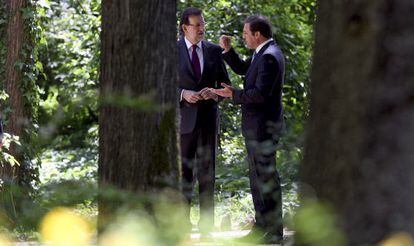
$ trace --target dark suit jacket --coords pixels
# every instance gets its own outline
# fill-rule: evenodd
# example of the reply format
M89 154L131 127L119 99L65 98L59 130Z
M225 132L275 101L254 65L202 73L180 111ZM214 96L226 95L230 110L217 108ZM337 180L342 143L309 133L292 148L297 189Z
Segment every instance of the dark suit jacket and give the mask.
M283 120L282 97L282 87L284 82L285 64L284 58L281 51L274 41L269 41L256 55L252 63L250 58L246 61L241 60L237 54L233 49L223 54L223 58L236 73L241 75L245 75L244 84L244 89L233 91L233 101L237 104L241 104L242 108L242 132L245 137L257 140L264 140L273 136L271 134L280 135L283 129L284 124Z
M202 41L202 45L204 62L204 66L202 75L200 81L196 81L194 75L190 59L184 38L182 38L178 41L179 57L179 77L178 88L179 98L183 89L199 91L205 87L215 88L219 88L222 82L230 84L229 83L228 75L223 61L221 57L222 50L219 46L206 41ZM183 99L180 103L180 118L181 116L180 131L181 134L191 133L194 129L198 114L203 118L202 122L206 127L210 128L217 133L219 119L217 102L213 99L200 101L194 104L189 103Z

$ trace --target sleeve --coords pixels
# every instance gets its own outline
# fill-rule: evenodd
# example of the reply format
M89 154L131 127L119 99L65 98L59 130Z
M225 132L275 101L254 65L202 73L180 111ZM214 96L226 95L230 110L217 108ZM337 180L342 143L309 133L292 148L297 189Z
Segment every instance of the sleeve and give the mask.
M219 84L223 83L227 83L225 84L231 85L231 83L223 58L221 54L219 54L219 63L217 81L218 82L216 87L219 88L224 88ZM219 102L223 100L224 98L220 96L218 96L217 101L215 98L215 101ZM221 52L221 49L218 50Z
M237 74L241 75L245 75L250 65L250 58L246 61L242 60L232 47L228 52L224 53L222 53L222 56L223 58L233 71Z

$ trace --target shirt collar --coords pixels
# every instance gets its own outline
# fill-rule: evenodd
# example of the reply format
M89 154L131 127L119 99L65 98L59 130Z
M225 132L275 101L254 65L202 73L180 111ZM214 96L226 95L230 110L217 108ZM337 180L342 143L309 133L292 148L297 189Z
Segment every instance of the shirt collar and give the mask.
M191 48L193 45L184 35L184 39L186 44L187 50ZM196 44L201 50L202 48L202 41L201 41Z
M258 54L260 50L268 43L274 40L271 38L269 39L258 46L255 51L257 55L257 52Z

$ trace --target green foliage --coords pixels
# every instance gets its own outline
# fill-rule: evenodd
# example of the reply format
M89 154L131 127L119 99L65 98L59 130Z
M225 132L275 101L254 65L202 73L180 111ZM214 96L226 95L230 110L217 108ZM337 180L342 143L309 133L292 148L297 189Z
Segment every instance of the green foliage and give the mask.
M96 186L97 164L97 88L99 61L100 1L40 0L21 10L24 18L27 40L21 52L23 58L15 64L22 73L22 84L21 89L24 94L26 113L31 116L29 125L25 127L25 135L20 137L22 144L25 163L19 168L23 170L22 182L36 187L36 196L28 198L25 190L11 184L5 189L14 196L2 197L12 204L9 210L17 207L21 210L15 224L5 223L12 227L19 224L22 228L33 229L47 210L57 205L94 207L90 204L95 202L96 189L91 189L91 184ZM3 85L6 48L5 39L7 18L3 4L0 4L0 65L0 92L3 99ZM36 153L41 153L40 160L43 166L41 174L41 183L36 184L38 163L33 159ZM7 115L13 111L2 103L2 108L7 125ZM1 158L13 161L6 152L2 152ZM7 133L5 147L8 147L10 142ZM10 212L6 210L5 218L10 218ZM77 185L72 185L73 180L78 180ZM67 197L69 189L74 192ZM36 139L36 145L30 143ZM14 198L12 202L8 197ZM40 135L36 136L38 130Z
M2 145L0 148L0 168L4 168L4 165L9 165L13 166L16 165L20 165L20 164L9 152L11 143L12 144L20 145L19 138L18 136L11 135L7 133L3 133L3 135L0 139ZM4 90L0 89L0 105L3 105L4 103L9 97L7 93ZM0 190L4 181L3 181L0 177ZM0 112L0 120L2 116Z
M45 31L45 36L41 43L41 60L44 65L45 76L38 81L41 89L40 125L43 139L42 144L52 146L59 143L50 140L58 136L65 136L69 141L66 146L83 147L85 143L88 129L97 122L97 90L99 63L100 0L63 1L55 0L53 1L41 1L45 9L42 21L42 25Z
M131 245L179 245L185 234L186 222L183 218L186 216L187 210L185 199L177 190L169 189L168 188L156 193L150 193L121 191L112 187L107 187L99 192L99 201L106 205L99 208L101 224L106 226L103 228L103 241L105 241L105 234L111 233L111 231L128 230L120 235L124 242L131 240ZM106 211L118 211L114 214L104 213ZM138 242L132 238L141 238ZM133 228L132 230L127 227Z
M215 213L217 226L220 226L221 231L225 229L223 224L226 223L222 220L224 220L228 217L231 223L232 228L227 228L227 230L243 230L250 229L251 224L254 220L254 212L252 198L249 191L239 191L237 195L229 197L226 197L219 193L216 197L217 197Z
M37 57L37 44L41 33L38 27L36 6L29 2L27 7L20 10L22 14L23 22L24 41L19 52L19 60L14 63L14 67L20 74L19 88L22 95L22 100L24 115L26 116L25 123L21 136L14 136L6 135L6 142L5 146L7 150L11 142L17 143L16 139L19 138L19 156L13 157L8 153L2 153L3 160L7 160L11 164L16 164L20 162L18 177L19 184L26 189L27 194L33 193L32 186L37 180L37 165L31 161L35 155L36 149L32 142L36 135L36 130L37 110L39 101L38 94L38 88L36 85L36 78L41 72L41 65L38 61ZM7 35L7 25L9 17L3 0L0 7L0 74L1 114L5 124L7 126L10 114L13 114L14 109L9 106L10 97L5 97L4 84L6 78L5 69L7 55L7 45L6 41Z
M34 193L33 187L38 181L38 169L40 165L39 161L36 158L39 149L36 143L38 123L38 111L40 99L39 96L39 88L37 84L37 78L43 74L43 67L39 60L39 43L43 34L40 25L40 15L39 15L41 7L34 2L30 1L28 6L21 10L24 21L24 31L26 36L25 43L23 43L21 51L21 61L16 62L15 67L22 72L20 89L23 95L24 114L27 118L27 122L24 127L23 133L20 137L22 145L23 161L25 163L20 166L20 175L19 179L20 185L30 190L29 194ZM6 123L7 121L7 114L6 116Z
M312 200L308 200L303 203L302 208L297 213L295 217L296 232L295 245L324 246L340 246L347 245L345 235L340 229L334 212L330 206Z
M52 149L45 151L42 155L42 171L40 177L43 186L49 183L66 181L69 180L75 180L97 182L97 171L96 167L97 159L97 152L96 148L91 147L87 148L83 148L64 150L52 150Z
M97 184L97 174L98 150L96 146L98 145L98 129L97 125L93 125L88 131L88 133L85 137L86 146L82 148L65 148L61 147L69 144L67 139L62 138L56 139L56 143L60 142L63 145L56 144L54 148L49 148L44 151L41 156L42 164L42 169L40 173L40 179L42 186L38 187L41 189L46 185L70 181L89 182Z
M0 156L0 168L4 168L4 165L8 165L12 166L19 165L21 164L16 160L14 156L7 152L10 150L10 145L12 144L21 145L19 141L19 137L17 136L11 135L7 133L2 134L4 135L2 141L3 146L1 147ZM3 181L0 177L0 191L2 185L1 185Z

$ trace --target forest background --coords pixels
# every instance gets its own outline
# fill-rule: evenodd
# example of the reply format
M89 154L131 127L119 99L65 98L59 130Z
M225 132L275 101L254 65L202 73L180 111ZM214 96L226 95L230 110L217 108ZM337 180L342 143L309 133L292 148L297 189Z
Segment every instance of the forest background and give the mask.
M17 160L8 154L8 143L17 140L11 136L6 135L4 148L0 155L2 165L17 165L16 161L20 162L19 180L25 191L9 189L14 198L10 200L8 194L2 193L2 200L6 201L5 212L9 218L2 221L5 226L21 238L35 237L39 222L47 212L58 206L75 207L77 212L92 221L96 221L97 213L98 119L98 90L99 86L101 5L100 0L39 0L22 10L30 36L24 61L15 64L23 73L24 105L31 116L19 140L25 151L22 159ZM233 34L233 41L237 51L246 57L251 54L244 45L241 35L244 19L249 15L259 13L268 16L273 25L274 38L284 53L287 65L283 99L287 130L281 141L277 155L277 163L282 179L284 216L288 226L292 226L292 218L299 206L298 193L298 170L303 150L304 124L308 116L309 78L313 40L313 25L315 18L315 0L277 0L186 1L181 0L178 4L177 18L185 7L194 6L202 9L207 23L206 39L217 44L220 34ZM224 100L221 104L221 126L219 152L216 174L217 227L223 226L221 222L223 218L231 218L231 229L244 229L250 222L247 218L252 218L253 210L249 189L244 146L240 130L240 108ZM6 20L5 9L3 4L0 8L0 81L3 81L6 49L4 37ZM0 98L5 126L13 111L7 105L8 96L0 82ZM242 82L240 76L230 73L233 84L240 86ZM198 216L197 203L192 209L192 218L195 222ZM7 180L3 180L3 185L7 185Z

